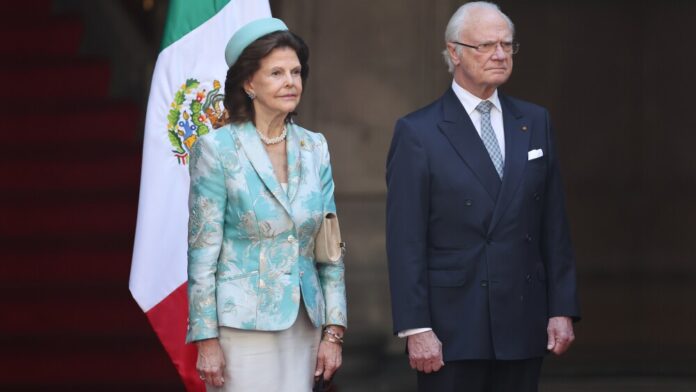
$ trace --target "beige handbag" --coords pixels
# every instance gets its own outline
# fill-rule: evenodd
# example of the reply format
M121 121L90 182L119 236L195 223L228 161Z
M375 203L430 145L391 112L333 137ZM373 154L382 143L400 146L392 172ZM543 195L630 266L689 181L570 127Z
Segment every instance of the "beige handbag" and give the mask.
M320 228L315 239L315 247L314 252L316 261L320 263L333 264L338 264L345 250L345 243L341 241L341 237L339 223L336 214L332 213L327 213L324 217Z

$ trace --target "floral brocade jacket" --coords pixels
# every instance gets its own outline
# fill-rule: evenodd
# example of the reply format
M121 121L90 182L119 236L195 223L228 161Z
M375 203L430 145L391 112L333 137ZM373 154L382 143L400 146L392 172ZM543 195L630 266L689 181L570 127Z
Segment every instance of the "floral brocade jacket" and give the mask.
M218 326L224 326L242 329L271 331L287 329L295 322L302 300L314 325L346 325L346 302L343 259L338 265L318 264L314 262L314 241L325 213L335 212L334 187L327 143L321 134L311 132L295 124L287 124L288 187L286 192L276 178L270 160L252 123L227 125L200 138L193 147L190 164L188 279L189 320L186 342L218 337Z

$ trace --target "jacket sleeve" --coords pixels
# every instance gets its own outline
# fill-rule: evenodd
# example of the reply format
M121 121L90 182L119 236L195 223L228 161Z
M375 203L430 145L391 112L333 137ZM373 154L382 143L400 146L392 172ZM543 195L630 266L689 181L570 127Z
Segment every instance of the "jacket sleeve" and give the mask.
M196 142L191 153L190 169L189 216L188 241L188 283L189 323L186 342L218 337L218 328L216 296L216 277L218 258L222 244L225 206L227 201L224 174L219 157L212 139L203 137Z
M580 318L580 309L577 295L575 258L571 240L565 205L565 199L554 141L553 129L546 111L547 147L549 154L546 191L542 223L542 234L541 238L542 254L547 272L547 293L549 308L549 317L562 316L572 317L577 322Z
M386 227L386 243L392 305L392 311L394 334L409 329L431 327L428 287L427 250L427 233L429 210L429 175L428 158L423 145L409 123L402 119L397 122L387 160L386 180L387 184Z
M346 300L344 256L342 256L340 261L336 264L317 264L317 268L321 287L326 304L325 325L338 325L347 327L347 305ZM323 135L320 135L322 142L322 153L320 171L320 177L324 210L324 214L331 212L336 214L336 208L334 198L334 183L332 175L328 145Z

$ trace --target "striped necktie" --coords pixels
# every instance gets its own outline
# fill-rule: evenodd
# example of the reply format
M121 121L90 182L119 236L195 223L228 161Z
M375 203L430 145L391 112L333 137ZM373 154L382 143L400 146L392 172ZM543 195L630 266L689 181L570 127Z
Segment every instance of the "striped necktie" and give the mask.
M486 100L479 103L479 104L475 109L481 113L481 134L480 136L500 178L502 179L503 173L504 163L499 145L491 124L490 114L493 104L489 101Z

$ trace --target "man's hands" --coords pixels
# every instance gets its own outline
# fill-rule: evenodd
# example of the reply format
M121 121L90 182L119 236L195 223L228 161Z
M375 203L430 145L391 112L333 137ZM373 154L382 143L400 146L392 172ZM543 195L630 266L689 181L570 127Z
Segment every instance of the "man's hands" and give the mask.
M412 335L407 337L407 342L410 366L414 369L426 373L437 372L444 365L442 353L442 344L433 331L427 331Z
M548 338L547 349L556 355L560 355L567 351L575 338L573 328L572 320L568 317L553 317L549 319L547 330Z
M409 360L411 368L425 373L438 372L444 364L442 354L442 344L433 331L427 331L408 336L407 347L408 345ZM575 338L573 330L573 324L571 318L562 316L550 318L547 326L548 340L547 349L556 355L560 355L567 351Z
M224 354L217 338L197 341L198 353L196 368L201 379L206 383L216 387L222 387L224 383L223 372L225 365Z

